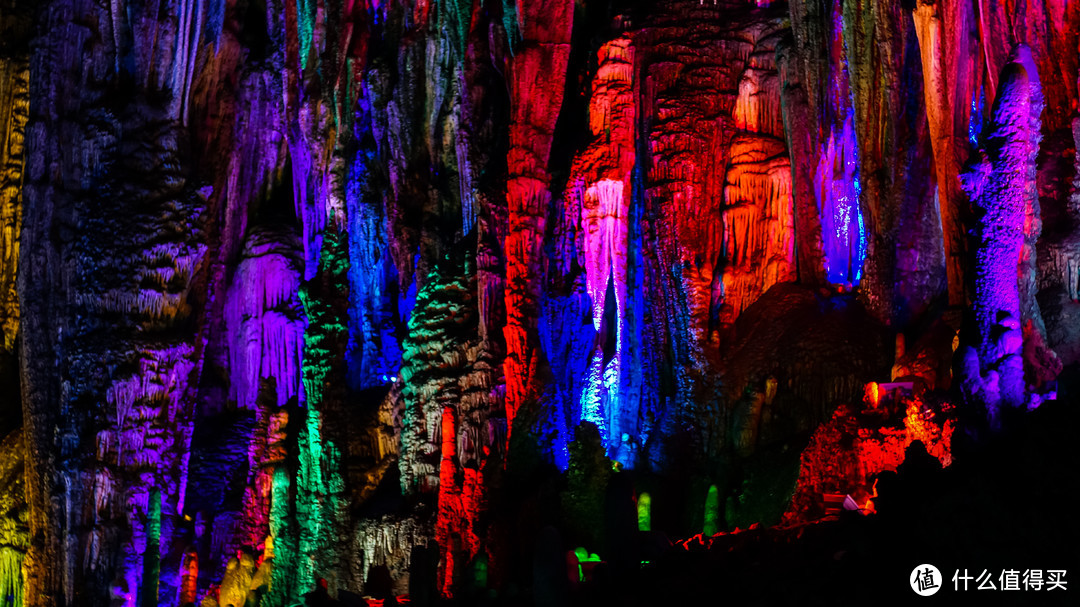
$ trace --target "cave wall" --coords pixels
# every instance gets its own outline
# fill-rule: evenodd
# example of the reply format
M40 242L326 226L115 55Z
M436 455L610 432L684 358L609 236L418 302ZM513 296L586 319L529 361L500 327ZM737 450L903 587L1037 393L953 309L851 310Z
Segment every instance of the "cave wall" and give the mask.
M0 593L21 595L26 605L142 605L240 601L258 591L266 605L292 605L324 579L331 594L369 592L386 582L402 592L453 595L480 561L497 587L514 576L515 524L495 515L512 466L533 457L559 470L595 464L578 433L621 469L677 478L683 469L715 471L770 441L805 435L889 371L896 334L929 363L898 367L941 389L949 386L950 337L960 330L955 401L979 412L1024 406L1077 357L1080 222L1077 93L1080 5L1066 2L732 1L133 0L117 2L0 0L0 430L5 463L0 471Z

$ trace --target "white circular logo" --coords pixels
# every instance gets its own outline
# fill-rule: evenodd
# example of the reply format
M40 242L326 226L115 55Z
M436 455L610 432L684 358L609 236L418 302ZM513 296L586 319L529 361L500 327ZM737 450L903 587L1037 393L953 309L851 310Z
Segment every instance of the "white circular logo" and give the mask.
M909 582L913 591L920 596L929 596L935 594L941 587L943 583L943 579L939 570L931 564L923 564L916 567L909 576Z

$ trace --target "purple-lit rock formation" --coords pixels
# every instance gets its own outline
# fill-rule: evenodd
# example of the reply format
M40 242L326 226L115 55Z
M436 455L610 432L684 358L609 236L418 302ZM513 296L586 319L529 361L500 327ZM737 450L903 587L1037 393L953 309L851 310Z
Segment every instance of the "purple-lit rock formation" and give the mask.
M919 440L940 463L951 463L949 435L988 436L1022 411L1076 389L1080 359L1080 117L1076 116L1080 4L1057 0L1026 2L692 0L573 2L567 0L0 0L0 603L30 606L277 605L409 595L415 605L533 597L538 605L583 597L606 575L628 580L661 554L752 524L805 525L822 513L823 493L866 491Z
M1016 407L1027 404L1027 388L1024 375L1025 338L1022 323L1041 336L1043 321L1033 295L1035 279L1034 247L1042 225L1036 185L1036 158L1041 137L1040 120L1044 104L1038 73L1028 47L1020 46L1014 52L1015 58L1003 71L993 113L982 134L982 145L962 181L965 192L972 201L977 217L973 305L978 340L975 353L966 346L964 350L965 389L986 405L996 418L998 406Z

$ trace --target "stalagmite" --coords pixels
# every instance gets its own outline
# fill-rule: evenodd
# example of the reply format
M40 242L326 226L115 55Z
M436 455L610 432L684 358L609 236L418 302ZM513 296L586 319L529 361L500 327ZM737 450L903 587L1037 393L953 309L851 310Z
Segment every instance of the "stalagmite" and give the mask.
M1026 404L1022 354L1020 278L1029 279L1020 269L1025 238L1025 209L1032 205L1037 209L1035 181L1035 161L1041 136L1040 127L1043 99L1037 71L1025 46L1014 50L1013 61L1004 68L993 115L971 168L963 176L964 189L979 214L976 242L975 288L973 302L976 323L978 371L984 378L995 377L983 381L981 398L993 420L999 406L1017 407Z
M720 523L720 515L719 492L716 485L710 485L706 497L704 509L704 514L703 535L708 536L714 535L719 531Z
M649 493L643 492L638 496L637 507L637 518L638 530L646 532L651 530L651 497Z

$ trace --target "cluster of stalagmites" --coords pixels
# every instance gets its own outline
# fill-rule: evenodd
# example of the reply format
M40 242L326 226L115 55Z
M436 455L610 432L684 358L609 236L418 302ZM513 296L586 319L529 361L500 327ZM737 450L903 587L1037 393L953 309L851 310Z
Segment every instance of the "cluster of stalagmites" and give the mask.
M514 543L536 530L499 512L514 469L568 469L557 510L574 539L598 535L605 491L636 499L621 483L633 473L663 477L690 466L705 480L685 501L706 501L706 533L762 512L741 506L739 485L714 480L813 435L803 459L788 522L818 516L823 494L846 494L864 508L876 474L894 467L915 439L945 462L953 422L940 394L997 422L1005 409L1037 406L1063 368L1080 363L1080 119L1075 118L1080 8L1063 0L1035 0L1015 15L1005 3L864 1L577 3L571 1L133 0L100 3L55 0L0 7L0 532L0 596L35 605L291 605L308 593L413 594L416 603L460 591L464 575L502 589L526 566ZM545 535L536 553L564 555Z

